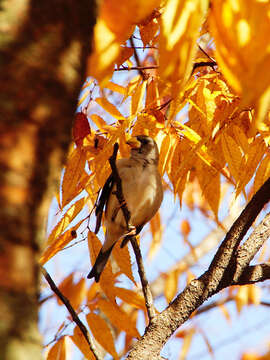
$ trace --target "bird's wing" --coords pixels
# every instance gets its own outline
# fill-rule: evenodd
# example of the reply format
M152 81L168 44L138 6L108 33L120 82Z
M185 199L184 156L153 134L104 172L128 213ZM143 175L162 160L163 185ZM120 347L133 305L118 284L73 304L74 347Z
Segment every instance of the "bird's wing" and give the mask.
M104 208L109 198L112 188L114 184L114 179L112 174L111 174L106 181L102 189L102 191L100 197L99 197L95 213L96 215L96 221L95 234L97 234L100 228L102 216L102 214L104 210Z

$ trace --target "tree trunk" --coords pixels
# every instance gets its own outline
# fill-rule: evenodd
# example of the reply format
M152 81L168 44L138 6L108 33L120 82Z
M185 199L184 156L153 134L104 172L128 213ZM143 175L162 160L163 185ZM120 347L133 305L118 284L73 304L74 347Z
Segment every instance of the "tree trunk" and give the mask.
M0 56L2 68L0 74L0 222L1 229L0 234L0 359L9 360L42 359L42 347L41 340L38 330L38 304L40 275L38 264L40 250L45 238L46 216L53 192L60 176L61 169L70 140L72 121L80 88L85 77L86 61L90 48L92 33L96 15L96 4L94 0L73 1L69 0L22 0L20 1L6 1L1 4L0 15Z

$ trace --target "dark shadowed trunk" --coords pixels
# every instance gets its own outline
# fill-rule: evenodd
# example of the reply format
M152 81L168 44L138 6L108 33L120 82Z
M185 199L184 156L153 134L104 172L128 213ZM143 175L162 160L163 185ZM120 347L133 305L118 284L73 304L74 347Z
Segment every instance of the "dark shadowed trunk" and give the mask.
M59 178L60 172L70 140L72 122L80 87L85 78L86 60L90 50L91 38L96 15L96 5L94 0L73 1L69 0L22 0L1 2L0 17L0 151L0 222L1 226L0 237L0 359L7 360L41 359L41 339L37 328L40 273L38 267L39 252L44 240L46 216L51 199Z

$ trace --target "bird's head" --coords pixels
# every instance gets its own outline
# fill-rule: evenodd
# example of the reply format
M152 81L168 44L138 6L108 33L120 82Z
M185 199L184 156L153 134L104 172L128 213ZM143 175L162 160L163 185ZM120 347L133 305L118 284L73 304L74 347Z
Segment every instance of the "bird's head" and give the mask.
M142 159L149 163L156 164L158 164L159 157L159 153L157 145L154 139L148 136L144 135L137 135L139 136L131 137L127 142L127 144L130 145L131 149L131 157L134 158L139 159L137 158Z

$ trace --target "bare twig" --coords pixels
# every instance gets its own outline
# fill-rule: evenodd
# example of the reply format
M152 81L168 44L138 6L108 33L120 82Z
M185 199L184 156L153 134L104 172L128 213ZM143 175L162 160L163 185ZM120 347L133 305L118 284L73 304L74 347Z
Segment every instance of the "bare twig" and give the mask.
M138 70L136 71L142 70L146 70L157 69L158 67L158 65L152 65L150 66L142 66L138 67L138 66L133 67L129 67L123 66L121 68L117 68L113 70L115 71L125 71Z
M43 274L51 289L56 295L63 303L67 309L71 316L73 320L79 328L88 344L90 349L97 360L103 360L102 356L99 355L98 351L89 334L86 327L85 326L79 318L77 314L67 298L64 296L56 285L51 277L47 271L43 266L40 266L42 273Z
M133 37L131 36L129 40L132 48L134 49L134 56L138 69L139 72L143 79L144 80L148 79L147 78L147 77L145 73L141 68L141 65L139 57L134 43Z
M148 282L144 268L141 252L139 246L135 237L131 237L131 243L133 248L136 259L136 261L138 266L138 270L141 281L144 296L147 310L150 322L153 321L154 318L156 314L155 311L152 293L151 292L150 286Z
M149 284L146 277L141 254L140 249L137 243L136 237L131 237L131 241L134 251L138 267L139 274L140 278L145 299L146 307L150 324L155 316L155 311L153 303L153 299L150 288ZM118 143L115 143L113 153L109 160L112 171L113 176L116 183L116 193L115 193L117 197L122 211L126 222L127 230L129 232L133 229L129 223L130 217L130 212L127 207L123 194L122 187L122 182L117 170L116 163L116 158L119 146Z

